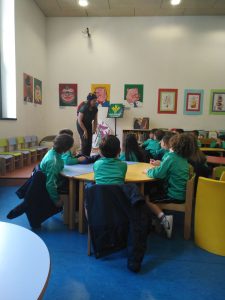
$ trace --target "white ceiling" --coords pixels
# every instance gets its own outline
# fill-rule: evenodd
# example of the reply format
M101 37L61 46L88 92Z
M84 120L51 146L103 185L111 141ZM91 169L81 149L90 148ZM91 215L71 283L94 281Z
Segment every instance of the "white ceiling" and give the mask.
M78 4L78 0L34 0L46 17L84 17L88 16L93 17L102 17L109 16L114 17L121 16L179 16L188 15L186 16L195 15L225 15L225 0L182 0L181 4L177 6L170 6L170 0L89 0L89 5L85 8L80 7Z

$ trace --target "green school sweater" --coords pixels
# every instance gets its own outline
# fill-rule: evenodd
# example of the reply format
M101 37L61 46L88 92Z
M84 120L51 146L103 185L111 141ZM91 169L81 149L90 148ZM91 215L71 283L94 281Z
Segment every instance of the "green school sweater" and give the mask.
M64 163L62 159L60 154L58 153L52 148L52 149L48 151L42 160L40 164L40 168L42 172L46 175L46 188L52 201L55 203L59 200L59 195L57 191L57 187L58 187L60 181L59 176L64 167Z
M76 158L72 155L71 151L68 151L64 153L61 156L62 160L63 160L65 165L74 165L79 163L77 158Z
M187 159L183 158L175 153L176 152L169 152L166 157L162 162L159 167L156 167L152 169L149 169L147 173L148 176L153 178L164 179L167 185L167 196L177 200L181 200L181 201L185 200L186 186L186 184L189 178L189 165Z
M103 157L101 158L95 162L93 167L94 171L94 178L96 182L96 184L122 184L124 183L127 170L127 164L119 159L117 158L108 158Z
M197 140L197 144L199 148L201 148L201 144L200 140Z
M163 156L170 151L168 150L170 149L161 148L157 150L156 149L154 154L153 157L154 159L158 160L162 160Z
M128 162L129 161L138 162L138 160L136 156L133 152L131 152L129 158ZM120 160L122 161L126 161L125 152L121 152L121 153L119 157Z

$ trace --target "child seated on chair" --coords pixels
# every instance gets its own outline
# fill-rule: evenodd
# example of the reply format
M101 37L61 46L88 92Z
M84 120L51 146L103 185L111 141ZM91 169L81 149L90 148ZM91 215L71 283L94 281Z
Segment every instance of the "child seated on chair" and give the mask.
M135 134L127 134L125 142L124 151L119 155L120 160L125 161L144 162L145 160L144 154L143 150L139 147Z
M42 172L46 175L46 188L48 192L51 199L57 207L59 207L63 205L62 198L61 200L58 191L59 186L60 188L60 172L63 170L64 166L64 162L62 158L62 154L67 152L72 147L74 142L73 137L67 134L61 134L57 136L56 137L53 144L53 148L49 150L42 160L40 164L40 168Z
M160 142L164 135L164 131L159 129L155 131L153 135L153 140L149 140L149 142L147 146L145 147L146 161L149 161L150 158L154 158L156 154L156 151L160 149L160 147L161 149Z
M86 160L86 157L84 156L77 156L74 153L73 149L69 149L68 151L62 154L62 161L63 159L65 165L75 165L81 163ZM73 136L73 131L69 129L63 129L59 131L59 135L62 134L66 134L71 136L72 138Z
M183 133L174 135L170 140L170 145L171 149L169 153L159 166L154 167L150 169L146 170L147 175L152 178L162 179L165 181L160 185L158 190L157 190L150 186L149 191L146 192L146 201L147 205L153 213L157 216L164 228L166 232L168 238L171 238L172 233L173 219L172 215L166 217L163 212L157 205L157 203L184 203L185 199L186 189L186 185L189 178L189 168L188 159L196 152L197 148L197 144L195 143L192 135Z
M112 135L107 135L102 141L99 147L101 158L96 161L93 166L94 172L94 178L97 184L122 184L124 183L127 170L127 164L119 159L118 157L121 151L120 146L120 142L118 138Z
M161 162L161 161L165 160L167 156L170 151L170 140L175 133L171 132L167 132L163 137L160 143L161 147L159 150L156 150L155 155L155 159L150 159L150 163L155 166L159 166Z

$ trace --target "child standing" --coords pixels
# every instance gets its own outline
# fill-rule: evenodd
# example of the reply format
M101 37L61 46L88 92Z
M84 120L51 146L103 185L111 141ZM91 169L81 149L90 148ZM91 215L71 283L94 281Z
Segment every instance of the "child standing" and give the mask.
M145 161L144 156L144 154L142 150L139 146L135 135L133 134L129 134L126 136L125 145L125 152L122 152L120 155L120 160L125 161L143 162Z
M146 202L151 211L157 216L164 228L166 232L168 238L171 238L172 233L173 219L173 215L167 216L162 211L156 204L160 202L167 203L184 203L185 199L186 187L187 182L189 178L189 165L187 159L191 157L197 150L197 146L192 136L189 134L182 133L184 134L177 134L172 137L170 141L171 151L159 166L145 171L149 177L156 178L164 180L164 184L160 187L160 191L151 194L151 188L148 195L146 197Z
M123 184L125 180L125 176L127 171L127 164L121 161L118 157L120 153L120 142L118 138L112 135L108 135L107 137L103 138L102 142L99 147L101 156L103 156L95 162L93 167L94 171L94 178L97 184Z

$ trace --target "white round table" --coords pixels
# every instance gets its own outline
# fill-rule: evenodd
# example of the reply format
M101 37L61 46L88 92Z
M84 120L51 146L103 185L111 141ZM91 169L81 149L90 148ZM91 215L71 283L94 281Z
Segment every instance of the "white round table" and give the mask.
M44 242L33 232L20 226L4 222L0 222L0 294L0 298L6 300L34 300L41 299L47 286L48 280L50 273L50 258L48 250Z

